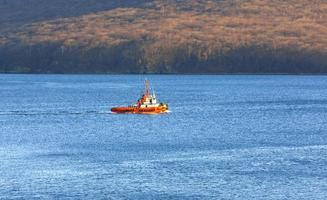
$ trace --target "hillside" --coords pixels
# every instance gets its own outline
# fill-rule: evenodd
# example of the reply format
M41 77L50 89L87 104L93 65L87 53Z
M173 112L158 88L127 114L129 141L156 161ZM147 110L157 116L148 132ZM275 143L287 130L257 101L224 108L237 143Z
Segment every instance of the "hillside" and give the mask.
M327 73L327 1L323 0L166 0L127 0L122 2L118 0L57 0L53 2L44 0L0 0L0 72L11 72L50 73Z

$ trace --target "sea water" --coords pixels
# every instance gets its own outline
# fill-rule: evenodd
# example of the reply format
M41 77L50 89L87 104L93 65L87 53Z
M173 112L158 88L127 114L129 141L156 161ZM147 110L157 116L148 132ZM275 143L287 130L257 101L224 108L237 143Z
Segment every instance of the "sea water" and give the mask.
M275 76L157 75L0 75L0 199L308 199L323 200L327 199L327 76ZM149 79L151 85L160 101L169 104L170 113L159 115L110 114L110 107L135 103L143 89L145 78Z

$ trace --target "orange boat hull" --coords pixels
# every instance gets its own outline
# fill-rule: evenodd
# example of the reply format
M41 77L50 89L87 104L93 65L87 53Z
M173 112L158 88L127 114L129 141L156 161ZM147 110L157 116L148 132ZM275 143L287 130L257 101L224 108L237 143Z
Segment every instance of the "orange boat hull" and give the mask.
M155 107L151 107L143 108L131 106L132 107L116 107L111 109L112 112L115 113L125 113L142 114L158 114L163 113L168 111L167 107L163 106Z

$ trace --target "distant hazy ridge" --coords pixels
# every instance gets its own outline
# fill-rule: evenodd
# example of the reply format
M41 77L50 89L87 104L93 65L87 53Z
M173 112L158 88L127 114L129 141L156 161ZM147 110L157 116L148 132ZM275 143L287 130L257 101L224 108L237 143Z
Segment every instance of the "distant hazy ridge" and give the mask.
M166 0L53 0L0 0L0 72L68 73L254 73L327 73L327 0Z

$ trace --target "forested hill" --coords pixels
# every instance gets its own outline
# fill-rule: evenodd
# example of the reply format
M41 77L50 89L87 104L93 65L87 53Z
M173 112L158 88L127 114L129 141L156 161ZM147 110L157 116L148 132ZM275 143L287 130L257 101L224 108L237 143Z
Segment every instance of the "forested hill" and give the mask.
M6 0L0 0L0 72L53 73L327 73L327 0L164 0Z

